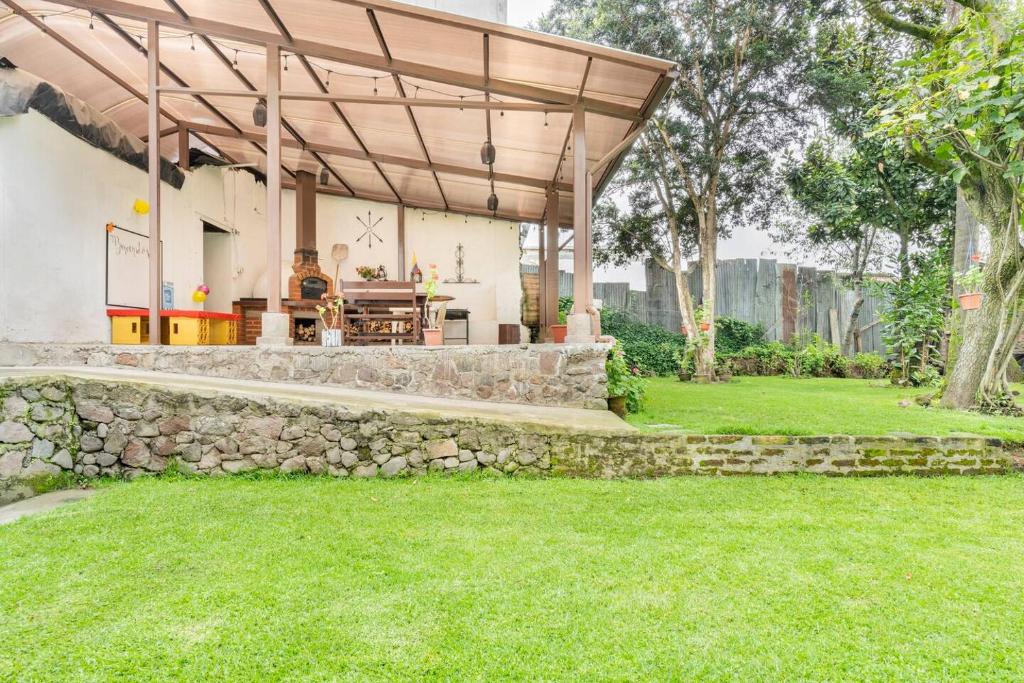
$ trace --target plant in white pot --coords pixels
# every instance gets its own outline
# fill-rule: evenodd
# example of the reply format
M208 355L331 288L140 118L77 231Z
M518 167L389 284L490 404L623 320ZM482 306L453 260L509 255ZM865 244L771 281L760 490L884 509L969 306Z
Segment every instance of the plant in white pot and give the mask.
M446 304L435 310L431 306L431 302L437 295L437 287L440 280L436 265L431 264L429 274L424 284L424 289L426 296L426 313L427 327L423 330L425 346L443 346L443 325L446 314Z
M324 303L316 308L324 327L321 338L323 347L342 347L342 332L340 325L343 319L342 313L344 304L342 297L330 297L325 294L321 297Z

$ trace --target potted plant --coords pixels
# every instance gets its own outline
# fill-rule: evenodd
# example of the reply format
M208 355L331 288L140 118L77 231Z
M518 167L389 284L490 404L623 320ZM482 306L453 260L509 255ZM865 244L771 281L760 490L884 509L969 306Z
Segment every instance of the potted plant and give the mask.
M437 294L437 287L440 280L436 265L430 264L430 273L425 282L424 289L426 295L427 327L423 330L425 346L443 346L443 326L445 311L437 311L431 310L430 303Z
M642 408L644 396L646 389L646 382L640 375L639 369L635 367L630 368L626 360L620 343L616 343L609 353L606 363L606 371L608 378L609 409L621 418L630 412L637 412Z
M367 282L375 280L378 274L378 269L370 266L357 266L356 271L357 275Z
M967 271L955 275L954 279L957 285L963 289L963 293L959 295L960 307L964 310L976 310L980 308L983 296L981 289L983 278L983 274L979 265L975 264L970 267Z
M339 326L343 318L343 297L329 297L326 293L321 296L324 303L315 307L324 326L322 333L321 340L323 347L342 347L342 331Z
M697 324L701 332L706 332L710 331L711 325L707 319L708 317L708 312L705 306L702 305L695 310L694 315Z
M692 349L688 343L685 351L678 348L673 350L673 357L675 361L677 370L677 376L680 382L688 382L692 380L694 369L694 362Z
M550 326L553 343L564 343L567 335L567 316L573 305L573 301L572 297L560 297L558 301L558 324Z
M717 363L716 374L719 381L723 383L727 383L731 381L733 376L733 368L731 360L727 359L722 359Z

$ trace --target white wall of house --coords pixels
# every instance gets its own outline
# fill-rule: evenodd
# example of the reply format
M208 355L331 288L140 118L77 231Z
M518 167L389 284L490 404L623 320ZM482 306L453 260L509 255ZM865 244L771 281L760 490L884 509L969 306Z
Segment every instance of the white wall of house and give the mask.
M75 342L109 341L109 324L106 315L106 223L111 223L147 235L149 217L134 212L133 203L147 194L147 174L69 134L33 110L24 115L0 119L0 341ZM398 206L319 194L317 203L319 252L323 270L334 278L331 247L339 243L349 245L349 256L341 265L342 279L354 279L356 266L384 264L392 278L408 275L414 251L422 267L435 262L442 278L455 277L455 251L460 240L465 247L466 277L481 280L478 284L442 284L438 290L457 299L450 306L471 309L471 343L497 343L497 324L520 322L519 235L515 223L406 209L406 264L398 264ZM248 171L203 167L188 173L181 191L162 184L164 280L174 285L174 308L223 310L229 300L266 296L265 189ZM295 194L286 190L283 197L282 260L277 273L286 288L294 254ZM204 254L203 220L232 233L216 255ZM205 306L191 301L195 286L207 280L214 292ZM369 247L360 219L377 224L373 231L384 240ZM204 274L204 263L223 263L224 271Z

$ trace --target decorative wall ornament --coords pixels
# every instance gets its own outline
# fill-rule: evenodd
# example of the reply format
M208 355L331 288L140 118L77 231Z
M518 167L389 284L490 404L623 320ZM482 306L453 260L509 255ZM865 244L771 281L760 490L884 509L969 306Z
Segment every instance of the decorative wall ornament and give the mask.
M447 283L478 283L479 281L475 279L465 277L464 258L465 254L464 245L459 243L456 249L456 278L448 278L443 281Z
M361 217L357 217L357 221L365 228L363 234L358 237L356 241L359 242L365 237L368 241L368 246L371 250L375 239L381 244L385 241L375 232L375 228L385 219L380 217L374 221L372 217L372 211L368 211L368 215L365 222Z

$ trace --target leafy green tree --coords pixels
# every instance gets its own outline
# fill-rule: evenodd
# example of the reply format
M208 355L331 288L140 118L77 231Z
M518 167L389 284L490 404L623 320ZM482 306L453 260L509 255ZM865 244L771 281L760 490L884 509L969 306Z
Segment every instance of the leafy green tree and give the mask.
M771 175L775 155L796 137L802 112L798 96L814 23L829 4L816 0L670 0L638 4L632 0L557 0L540 22L540 29L677 60L681 73L658 116L657 125L646 131L618 177L617 189L630 200L626 208L606 204L595 215L596 253L608 261L631 261L644 252L674 274L682 318L696 336L697 309L685 277L687 260L696 252L702 267L702 319L711 324L696 359L698 374L715 375L715 269L718 239L735 226L762 217L781 188L765 179Z
M906 71L903 80L890 90L881 112L880 131L905 142L915 160L936 172L948 174L959 187L967 203L989 233L991 247L984 270L982 307L967 313L962 342L942 397L943 406L959 408L1001 406L1010 403L1007 370L1024 322L1024 248L1021 244L1021 204L1024 197L1024 18L1024 7L1015 0L960 0L950 3L957 11L955 21L938 22L923 20L917 14L919 3L908 0L886 3L877 0L860 0L868 15L884 26L922 41L925 49L899 65Z

